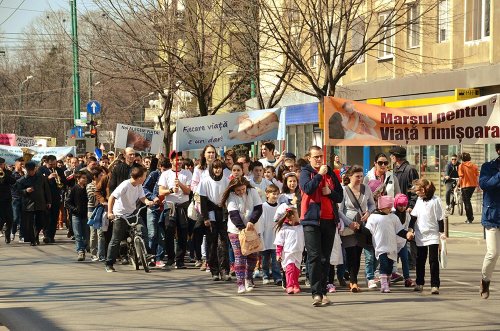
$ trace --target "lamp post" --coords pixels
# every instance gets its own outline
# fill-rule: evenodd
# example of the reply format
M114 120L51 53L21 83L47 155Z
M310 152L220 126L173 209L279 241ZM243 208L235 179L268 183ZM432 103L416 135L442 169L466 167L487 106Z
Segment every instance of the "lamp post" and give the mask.
M144 125L145 119L145 98L149 97L155 94L155 92L151 92L146 95L143 96L142 99L141 117L140 121L142 124L140 125Z
M25 80L22 81L19 85L19 104L18 116L19 120L18 135L22 135L22 132L24 128L23 117L19 115L21 115L20 112L23 108L23 94L24 84L34 77L32 75L28 75Z

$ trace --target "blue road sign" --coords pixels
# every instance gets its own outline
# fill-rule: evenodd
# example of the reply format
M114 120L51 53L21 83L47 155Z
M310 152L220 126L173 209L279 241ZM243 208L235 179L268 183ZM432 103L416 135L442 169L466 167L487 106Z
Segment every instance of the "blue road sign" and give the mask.
M87 103L87 112L92 115L96 115L100 113L101 109L101 107L100 103L95 100L92 100Z
M76 127L77 133L78 133L77 137L79 138L83 138L84 136L84 132L82 127Z

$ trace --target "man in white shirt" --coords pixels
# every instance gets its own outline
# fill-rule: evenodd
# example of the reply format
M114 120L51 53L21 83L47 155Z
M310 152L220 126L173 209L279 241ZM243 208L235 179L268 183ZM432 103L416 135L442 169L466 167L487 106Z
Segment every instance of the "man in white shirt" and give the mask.
M108 201L108 211L107 218L113 222L113 228L112 237L109 244L105 270L108 272L115 272L113 265L119 252L120 246L120 242L127 236L128 225L125 219L133 217L135 222L134 212L137 206L137 201L140 201L151 207L154 202L149 200L145 197L144 191L142 185L146 178L146 170L142 167L134 167L131 171L131 178L122 182L111 194ZM144 231L143 220L139 220L141 224L138 227L138 231L144 237Z
M191 185L192 175L190 171L182 169L183 161L181 152L171 151L169 157L172 164L172 168L162 173L158 182L160 195L165 196L165 201L175 203L175 216L166 221L166 228L165 235L166 245L167 265L171 266L175 263L177 269L185 269L184 258L187 247L187 235L188 229L187 208L190 202ZM174 238L177 231L177 249L174 251Z

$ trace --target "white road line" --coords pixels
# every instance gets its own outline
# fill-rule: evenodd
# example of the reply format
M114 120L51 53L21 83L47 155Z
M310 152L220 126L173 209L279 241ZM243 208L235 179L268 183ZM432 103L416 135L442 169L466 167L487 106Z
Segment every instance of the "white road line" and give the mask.
M451 279L445 278L440 278L443 280L447 282L449 282L461 285L472 287L478 288L481 287L477 284L473 284L465 282L456 281ZM490 286L490 290L494 290L496 289L492 286Z
M218 295L231 298L237 300L256 306L266 306L266 304L264 303L259 302L255 300L251 299L241 296L236 296L226 293L215 290L207 289L207 291L216 295Z

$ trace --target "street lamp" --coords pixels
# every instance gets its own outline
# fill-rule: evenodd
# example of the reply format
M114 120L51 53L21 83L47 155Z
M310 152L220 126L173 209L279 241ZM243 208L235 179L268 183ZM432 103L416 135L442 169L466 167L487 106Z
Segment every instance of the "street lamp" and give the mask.
M19 86L19 106L18 115L20 115L20 112L23 108L23 94L24 84L34 77L31 75L30 75L26 77L26 79L21 82ZM19 126L18 135L22 135L23 127L24 123L23 122L23 117L21 116L19 116Z
M142 97L142 101L141 118L141 125L144 125L145 119L145 98L149 97L155 94L155 92L151 92Z

